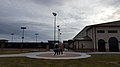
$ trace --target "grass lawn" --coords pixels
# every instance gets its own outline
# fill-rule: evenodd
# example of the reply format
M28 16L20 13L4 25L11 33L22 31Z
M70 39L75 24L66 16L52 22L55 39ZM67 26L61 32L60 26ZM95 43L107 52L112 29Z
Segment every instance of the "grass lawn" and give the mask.
M91 58L83 59L69 60L51 60L39 59L35 59L24 57L12 57L4 58L0 58L0 67L120 67L120 55L92 55L92 56Z
M45 49L14 49L16 50L12 49L8 49L6 50L5 48L4 50L0 50L0 55L5 54L16 54L23 53L36 52L42 52L47 50Z

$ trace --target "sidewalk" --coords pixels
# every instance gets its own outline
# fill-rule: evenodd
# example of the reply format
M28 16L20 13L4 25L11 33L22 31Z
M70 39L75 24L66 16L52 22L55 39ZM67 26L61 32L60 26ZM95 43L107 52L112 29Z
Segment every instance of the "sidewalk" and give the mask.
M0 55L0 57L12 57L25 56L31 58L45 59L74 59L87 58L92 56L90 55L85 54L87 53L73 52L64 52L64 54L62 55L55 55L54 57L54 52L32 52L34 53L30 53L16 54L2 55Z
M88 52L90 53L86 53L89 54L120 54L120 52Z

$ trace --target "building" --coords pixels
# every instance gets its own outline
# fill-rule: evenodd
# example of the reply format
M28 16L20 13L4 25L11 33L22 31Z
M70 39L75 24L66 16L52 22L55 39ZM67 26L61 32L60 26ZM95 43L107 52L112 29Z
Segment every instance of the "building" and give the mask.
M87 26L74 37L73 40L72 44L71 44L73 49L77 51L77 50L80 51L84 51L82 50L88 51L92 51L107 52L119 52L120 50L120 21L114 21L112 22L103 23L99 24L91 25Z
M0 49L7 48L13 48L11 49L16 48L14 49L19 48L25 48L30 49L28 48L33 49L34 48L35 49L40 48L44 48L48 50L50 49L54 49L54 42L55 44L62 43L58 41L48 40L48 42L10 42L7 40L0 40Z
M0 49L7 48L36 48L34 49L41 48L47 48L47 45L49 45L48 42L10 42L7 40L0 40Z
M6 43L7 45L8 41L9 40L2 39L4 40L0 40L0 49L3 49L5 46Z

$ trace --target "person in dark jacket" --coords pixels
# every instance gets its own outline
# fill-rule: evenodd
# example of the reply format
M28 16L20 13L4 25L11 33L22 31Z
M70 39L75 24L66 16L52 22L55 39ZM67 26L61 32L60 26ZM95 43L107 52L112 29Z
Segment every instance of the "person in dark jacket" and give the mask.
M59 55L59 46L57 45L55 45L54 51L54 55L57 55L55 54Z

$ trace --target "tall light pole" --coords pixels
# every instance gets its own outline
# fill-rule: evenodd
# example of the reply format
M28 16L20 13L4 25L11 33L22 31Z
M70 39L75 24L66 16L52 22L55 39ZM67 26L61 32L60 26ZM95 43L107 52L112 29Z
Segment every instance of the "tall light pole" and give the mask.
M53 12L52 15L53 13L54 19L54 45L55 47L56 35L56 18L57 14Z
M59 44L60 36L60 25L56 26L58 27L58 42Z
M60 31L60 42L62 42L61 34L62 34Z
M24 37L24 30L27 28L25 27L21 27L22 31L23 29L22 36L22 40L21 49L23 47Z
M24 30L27 28L25 27L21 27L22 31L23 29L22 36L22 43L24 40Z
M35 32L36 39L36 43L37 41L37 36L40 34L36 33Z
M11 42L13 42L13 37L14 33L11 33L12 38L11 36Z

